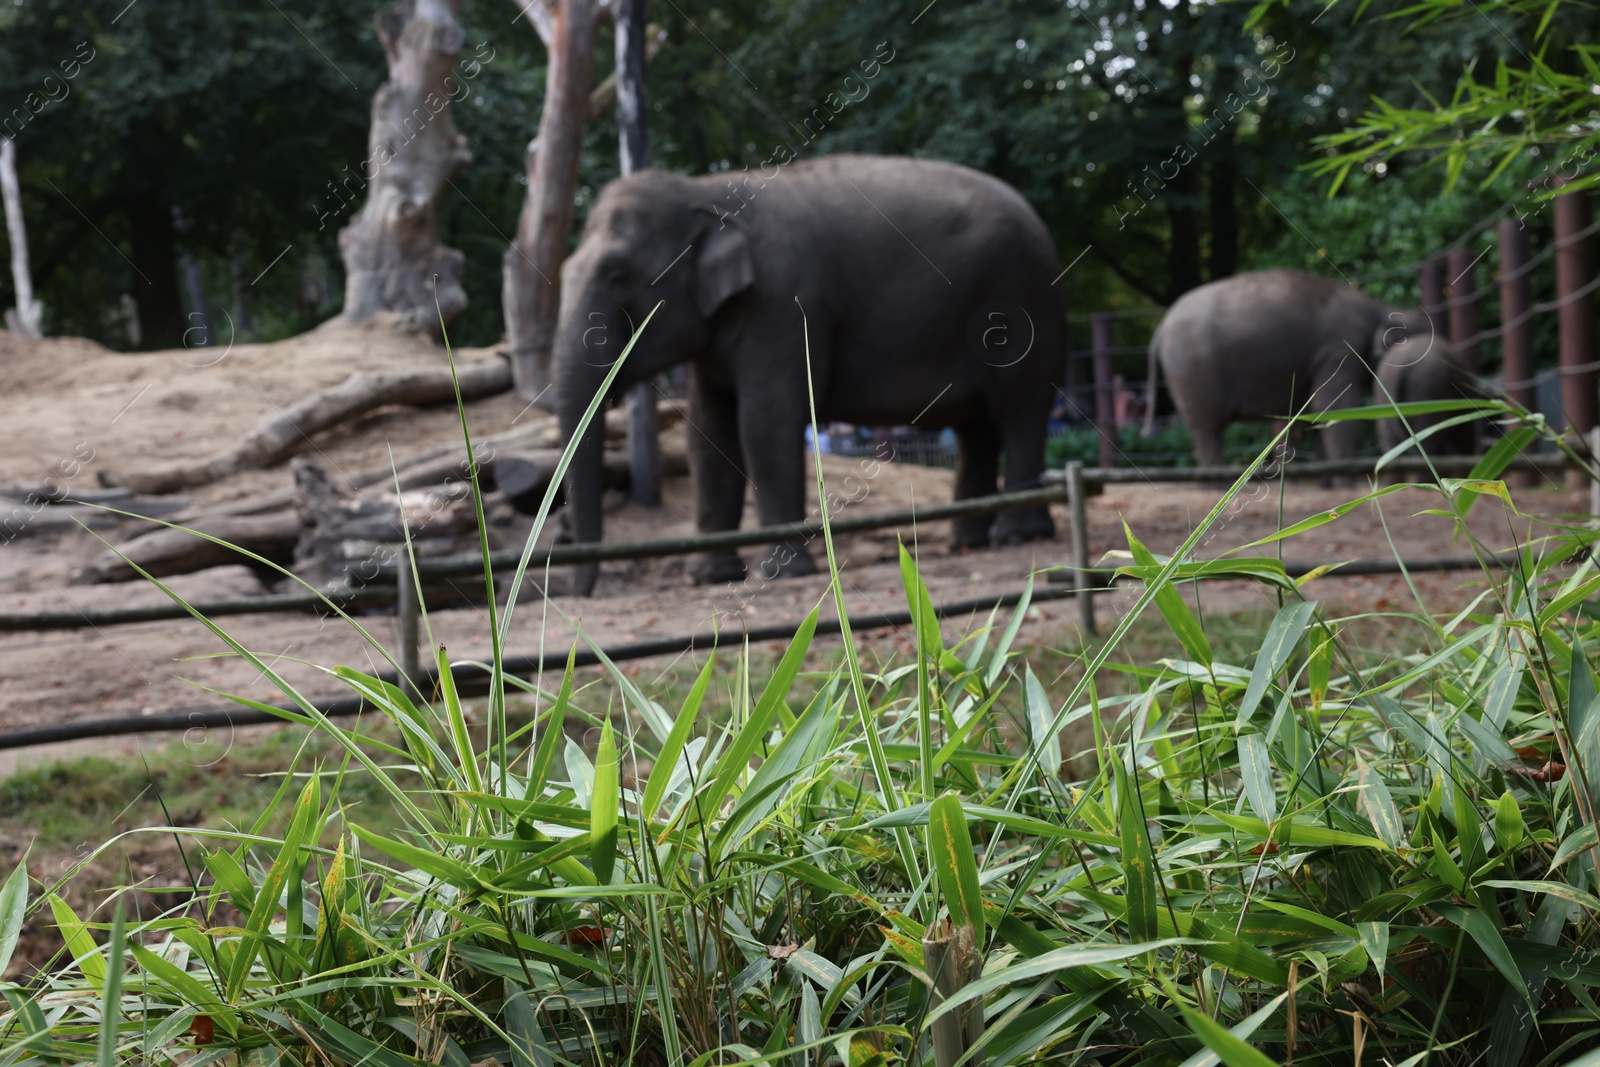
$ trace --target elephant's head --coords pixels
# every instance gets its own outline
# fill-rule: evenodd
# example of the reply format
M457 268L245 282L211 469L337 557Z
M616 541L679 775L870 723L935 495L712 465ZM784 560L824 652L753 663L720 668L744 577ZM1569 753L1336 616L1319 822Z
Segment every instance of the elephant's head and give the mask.
M571 440L585 412L638 326L660 305L612 386L613 397L669 367L702 353L710 342L714 317L756 281L754 263L746 230L730 218L720 218L699 182L649 169L612 183L602 193L589 216L579 246L562 267L559 319L552 361L556 404L564 439ZM603 428L597 418L583 438L568 475L569 530L577 542L600 541L602 531ZM581 596L591 592L597 567L578 567L574 588Z
M1393 403L1471 398L1479 395L1470 369L1439 327L1443 317L1417 309L1388 309L1374 334L1372 348L1373 366L1378 382L1374 403ZM1467 454L1475 451L1475 426L1469 423L1434 434L1426 440L1429 452ZM1409 434L1399 419L1386 419L1379 422L1379 439L1385 450L1403 441ZM1412 434L1460 413L1408 416Z

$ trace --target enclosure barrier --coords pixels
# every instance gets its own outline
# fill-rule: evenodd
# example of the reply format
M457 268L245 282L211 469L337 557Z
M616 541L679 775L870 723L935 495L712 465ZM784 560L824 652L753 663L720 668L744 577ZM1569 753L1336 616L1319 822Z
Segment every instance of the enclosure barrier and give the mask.
M1231 483L1254 469L1262 478L1313 478L1372 475L1372 459L1292 462L1271 473L1247 467L1164 468L1160 469L1079 467L1084 488L1077 504L1072 501L1066 471L1046 471L1043 488L970 499L932 507L832 518L828 526L834 534L856 533L922 522L933 522L1064 502L1070 505L1075 531L1086 522L1086 498L1102 486L1118 484ZM313 592L177 604L56 612L0 613L0 632L64 630L186 619L196 613L211 617L329 609L328 600L341 609L396 606L403 634L415 631L415 583L403 568L391 562L374 569L375 577L387 584L355 585L318 594ZM824 530L820 519L807 522L649 541L558 545L531 558L530 567L677 556L816 539ZM1429 460L1404 456L1387 464L1383 471L1400 475L1425 475L1433 471L1445 476L1469 474L1478 461L1473 457L1440 457ZM417 560L416 576L425 579L482 575L482 556L466 555ZM1564 456L1523 455L1513 459L1508 469L1554 473L1568 465ZM490 555L492 569L503 572L519 565L520 553L501 552ZM1072 567L1087 568L1087 545L1079 546L1074 536ZM1600 514L1600 502L1591 498L1591 513Z
M1071 588L1034 590L1032 603L1075 598L1083 635L1095 632L1093 596L1112 590L1106 570L1090 566L1086 501L1092 488L1109 484L1231 482L1252 473L1266 479L1372 474L1372 460L1290 462L1273 472L1260 467L1177 468L1148 472L1130 468L1086 468L1074 460L1061 471L1046 471L1044 488L971 499L941 506L835 518L828 525L835 534L1008 511L1066 500L1071 514L1071 564L1052 570L1048 582L1070 584ZM481 556L417 561L415 576L408 564L384 569L394 586L352 587L325 598L312 593L95 611L0 614L0 631L81 628L206 616L238 615L329 607L397 606L400 670L377 675L397 685L405 677L422 695L434 691L439 673L419 666L417 579L482 573ZM277 705L283 716L253 709L201 709L0 730L0 750L90 738L276 723L302 711L294 705ZM660 557L813 539L824 530L820 521L645 542L556 546L532 562L556 564ZM758 628L735 628L576 652L574 663L584 666L674 654L715 647L724 635L754 642L791 639L798 622ZM1509 553L1483 557L1351 561L1329 576L1463 570L1512 565L1517 557ZM1477 465L1476 457L1400 458L1384 466L1392 474L1467 474ZM509 658L502 664L505 674L518 677L565 669L566 655ZM935 610L940 618L1018 604L1021 592L938 605ZM491 681L485 664L466 662L450 667L458 691L469 695L486 691ZM908 611L846 616L852 632L906 626L914 621ZM1554 473L1568 465L1565 458L1525 455L1513 459L1511 468ZM360 698L319 704L318 712L329 717L354 715L372 706ZM490 563L501 572L521 562L517 554L495 553ZM1284 568L1291 579L1311 573L1314 565L1289 563ZM817 634L841 633L839 620L819 620ZM1591 449L1600 454L1599 431L1590 434ZM1600 501L1591 493L1591 513L1600 514Z
M24 727L0 731L0 751L83 739L280 723L290 716L305 714L296 704L273 705L283 716L250 708L197 709ZM802 624L796 622L753 628L735 627L696 634L613 646L607 649L579 648L572 658L577 666L593 666L607 660L619 662L714 648L725 638L740 642L789 641ZM567 653L551 653L541 656L509 657L502 663L505 675L521 677L563 672L568 661ZM451 675L458 693L477 696L489 690L491 678L485 663L464 662L451 665ZM937 605L934 614L942 618L1019 604L1022 592ZM851 632L865 632L909 625L914 621L910 611L846 615ZM313 705L326 717L348 717L374 707L363 698L348 698ZM1057 601L1078 595L1076 590L1043 589L1033 590L1029 603ZM431 695L439 681L438 671L429 669L412 676L419 692ZM839 619L819 619L815 634L836 634L843 631ZM399 685L398 672L379 672L377 678Z

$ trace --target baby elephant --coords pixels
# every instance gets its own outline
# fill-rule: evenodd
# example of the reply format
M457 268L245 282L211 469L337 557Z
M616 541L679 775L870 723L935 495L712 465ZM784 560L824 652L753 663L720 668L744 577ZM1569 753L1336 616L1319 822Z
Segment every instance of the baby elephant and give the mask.
M1227 423L1285 417L1307 406L1312 413L1373 403L1459 398L1474 395L1471 371L1423 310L1387 306L1343 282L1292 270L1269 270L1230 277L1193 289L1172 304L1149 345L1151 409L1158 373L1165 372L1176 408L1193 437L1197 464L1207 466L1223 464L1222 435ZM1325 458L1350 458L1356 454L1359 423L1345 421L1321 430ZM1449 440L1432 437L1429 445L1444 451L1471 451L1471 426ZM1386 447L1405 439L1407 432L1397 418L1381 421L1378 432ZM1409 418L1412 433L1447 415Z

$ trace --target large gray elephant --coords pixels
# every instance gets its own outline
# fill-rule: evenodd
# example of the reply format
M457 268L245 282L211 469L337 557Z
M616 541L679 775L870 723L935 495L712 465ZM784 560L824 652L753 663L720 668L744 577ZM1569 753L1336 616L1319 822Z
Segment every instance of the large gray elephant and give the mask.
M1159 371L1165 373L1170 394L1193 439L1199 465L1223 464L1222 433L1227 423L1285 417L1308 405L1314 413L1375 402L1447 399L1472 395L1471 377L1458 354L1422 310L1391 307L1342 282L1292 270L1267 270L1222 279L1190 290L1171 306L1149 344L1151 394ZM1329 458L1350 458L1357 452L1358 422L1334 423L1322 430L1323 454ZM1433 446L1447 451L1472 449L1469 431L1429 439ZM1380 437L1388 447L1408 436L1397 418L1379 422ZM1408 419L1413 432L1433 424L1440 416Z
M569 440L633 329L660 303L613 386L613 396L677 363L690 363L689 454L700 532L738 528L747 487L753 489L761 524L803 521L809 473L803 434L808 423L807 346L819 420L954 428L958 438L957 499L994 493L1002 455L1007 491L1039 485L1048 412L1064 368L1064 320L1054 247L1038 216L1015 190L990 176L952 164L906 158L841 155L758 172L691 177L647 169L605 187L588 218L579 246L563 266L560 316L552 363L559 421ZM580 543L601 539L601 442L593 426L578 448L567 482L569 533ZM1049 512L1043 508L959 521L953 539L959 547L1053 536ZM765 577L811 573L816 566L802 543L776 547L762 568ZM736 553L698 557L691 570L699 582L738 580L746 572ZM575 591L590 593L598 568L578 570Z

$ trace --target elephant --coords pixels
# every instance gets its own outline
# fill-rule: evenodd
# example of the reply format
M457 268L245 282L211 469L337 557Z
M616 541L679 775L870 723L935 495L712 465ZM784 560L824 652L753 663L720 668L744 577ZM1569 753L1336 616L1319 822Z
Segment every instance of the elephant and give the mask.
M1277 269L1243 274L1214 281L1185 293L1168 310L1150 342L1147 411L1153 411L1158 374L1165 372L1171 396L1194 441L1196 462L1204 467L1223 464L1222 433L1228 422L1286 417L1306 406L1315 413L1373 402L1449 399L1472 395L1472 375L1455 348L1437 331L1427 311L1388 306L1346 283L1295 270ZM1320 432L1326 458L1352 458L1357 451L1358 422L1331 423ZM1380 420L1379 433L1387 448L1409 436L1399 419ZM1449 439L1429 438L1441 450L1472 451L1470 426L1465 434L1446 432ZM1439 416L1409 418L1412 433L1432 424Z
M561 431L569 442L635 327L654 311L612 384L607 402L679 363L689 364L689 462L699 531L737 529L749 486L764 526L805 519L810 385L819 421L955 429L958 443L954 496L961 499L994 493L1002 457L1007 491L1040 485L1048 412L1064 371L1065 319L1053 243L1036 213L1014 189L993 177L950 163L899 157L836 155L753 171L691 177L649 168L607 184L590 212L577 247L562 267L560 307L550 365ZM578 543L602 539L601 440L594 425L576 447L567 482L567 534ZM1055 534L1049 511L1042 507L958 520L952 540L956 548L1018 543ZM700 584L741 580L746 568L736 553L697 556L690 574ZM766 578L815 572L805 544L777 545L761 567ZM577 567L573 589L590 595L598 568Z

